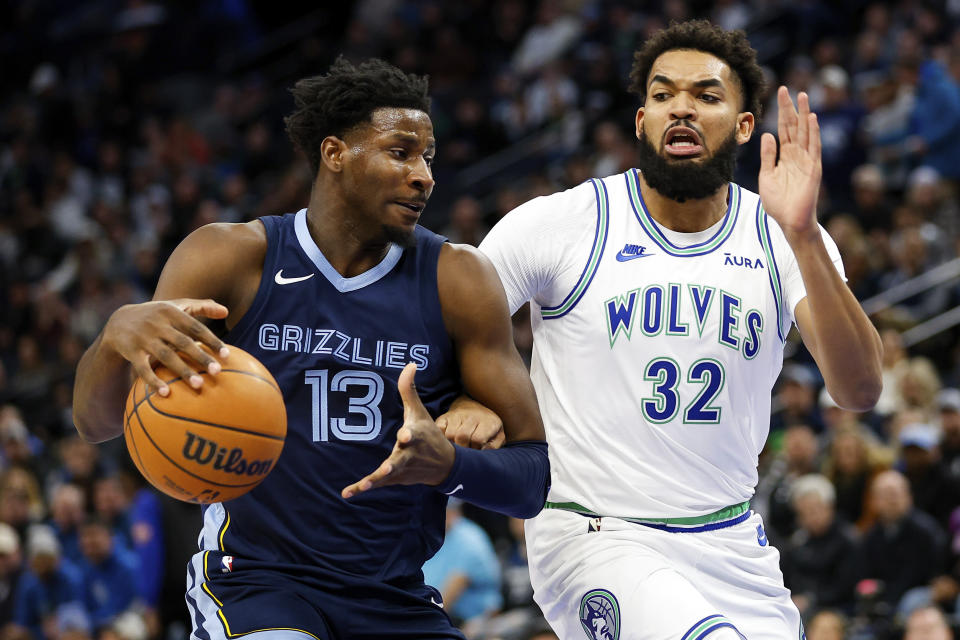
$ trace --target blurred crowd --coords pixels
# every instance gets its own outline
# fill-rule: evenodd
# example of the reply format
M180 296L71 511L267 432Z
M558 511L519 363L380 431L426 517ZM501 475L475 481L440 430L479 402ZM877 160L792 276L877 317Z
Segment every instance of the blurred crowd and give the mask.
M748 33L773 90L779 84L808 92L822 129L824 173L819 216L841 249L850 287L870 308L885 345L884 395L874 412L854 415L835 406L796 335L788 342L786 366L775 390L770 439L760 459L760 482L753 507L765 516L770 540L782 550L783 575L805 617L809 640L852 638L951 638L960 621L960 339L950 325L918 338L913 329L959 305L958 277L884 303L883 293L955 263L958 253L960 152L960 3L952 1L690 0L635 2L612 0L362 0L303 12L258 0L87 0L0 0L0 324L0 638L46 640L174 640L188 636L183 572L200 524L198 508L160 496L132 470L122 440L95 446L76 438L70 410L75 364L116 307L149 299L167 255L188 232L208 222L241 222L306 206L311 182L309 168L283 135L282 116L293 108L287 89L300 77L322 73L335 56L381 56L408 71L430 74L437 145L436 192L422 222L456 242L476 244L499 218L525 200L634 167L634 98L625 91L633 53L649 34L671 21L701 16ZM448 516L448 543L424 570L470 638L551 639L532 604L521 523L455 503ZM740 155L736 181L755 190L759 161L758 134ZM529 316L523 309L514 320L518 348L530 354ZM760 130L776 130L776 106L770 90Z

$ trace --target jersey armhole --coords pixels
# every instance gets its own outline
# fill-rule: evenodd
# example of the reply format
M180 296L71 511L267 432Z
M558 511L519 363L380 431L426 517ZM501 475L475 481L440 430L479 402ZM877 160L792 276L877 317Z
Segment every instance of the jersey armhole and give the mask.
M260 303L268 296L270 279L267 277L271 267L275 262L275 256L279 242L280 227L285 216L264 216L257 219L264 225L266 235L267 247L264 257L258 289L247 310L233 328L228 330L223 337L224 341L229 343L233 339L244 333L266 306Z
M541 306L540 311L542 318L546 320L561 318L572 310L583 296L591 283L599 266L600 259L604 251L609 229L609 200L606 186L602 179L590 179L590 183L594 188L597 214L596 228L592 247L586 264L576 284L559 305L553 306Z

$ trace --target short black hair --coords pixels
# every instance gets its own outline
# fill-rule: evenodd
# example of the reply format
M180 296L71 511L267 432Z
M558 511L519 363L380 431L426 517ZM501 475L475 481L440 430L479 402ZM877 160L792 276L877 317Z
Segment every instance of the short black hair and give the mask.
M314 173L318 171L320 163L320 145L327 136L341 137L348 131L359 124L370 121L371 113L379 108L390 107L416 109L429 114L428 77L406 73L381 59L372 58L355 66L340 55L334 62L326 74L300 79L291 90L297 108L284 119L287 133L293 143L305 152Z
M751 46L743 30L726 30L706 20L693 20L684 22L671 22L670 26L654 34L634 55L634 62L630 75L629 91L639 96L641 103L645 103L648 77L655 60L665 52L673 50L695 50L711 54L727 63L739 81L743 96L743 109L752 113L758 121L762 113L761 97L766 86L762 70L756 60L756 52Z

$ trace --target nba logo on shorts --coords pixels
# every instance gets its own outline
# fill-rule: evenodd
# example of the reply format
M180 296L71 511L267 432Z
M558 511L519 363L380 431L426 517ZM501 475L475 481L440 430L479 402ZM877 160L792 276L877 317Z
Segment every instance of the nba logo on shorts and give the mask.
M227 573L232 571L232 567L234 558L235 557L228 555L222 557L221 562L221 573Z
M612 593L604 589L596 589L585 594L581 600L579 611L581 624L589 640L619 640L620 615L618 602Z

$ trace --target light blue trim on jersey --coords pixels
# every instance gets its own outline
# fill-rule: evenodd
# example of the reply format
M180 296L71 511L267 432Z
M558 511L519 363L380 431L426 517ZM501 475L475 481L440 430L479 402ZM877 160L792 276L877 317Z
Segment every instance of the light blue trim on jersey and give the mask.
M678 257L688 257L704 255L712 252L722 245L732 233L738 218L741 198L740 187L734 183L728 183L727 209L719 230L710 238L702 242L683 247L674 244L665 235L658 224L649 213L645 205L640 187L639 173L635 168L624 173L631 206L639 223L650 238L667 254Z
M768 223L768 217L763 209L762 204L758 201L756 212L756 226L759 240L766 260L768 276L776 305L777 315L777 332L781 342L785 342L787 330L784 326L785 310L783 299L782 284L772 245Z
M295 215L295 230L298 241L304 251L324 277L341 293L351 292L367 286L381 279L391 271L399 261L403 253L403 248L396 244L391 244L386 255L380 263L365 272L353 277L344 277L332 266L319 249L311 237L307 226L306 209L302 209Z
M585 293L596 273L605 247L609 228L609 200L605 184L599 179L591 179L590 182L594 188L597 206L597 223L593 245L586 265L573 289L559 305L551 307L541 307L541 313L543 319L555 319L563 316L573 309Z

